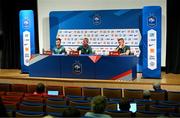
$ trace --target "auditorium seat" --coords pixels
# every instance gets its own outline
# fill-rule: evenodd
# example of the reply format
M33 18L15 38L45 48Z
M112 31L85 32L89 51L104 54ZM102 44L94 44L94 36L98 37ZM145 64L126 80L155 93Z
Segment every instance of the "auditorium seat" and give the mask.
M20 96L1 96L3 102L4 101L8 101L21 102L22 97Z
M137 99L133 101L138 104L137 105L138 110L145 111L149 111L149 110L150 105L156 105L157 101L151 100L138 99L137 101Z
M74 87L66 86L65 88L64 86L65 96L71 95L74 96L82 96L82 88L80 87Z
M6 95L9 96L18 96L23 97L24 96L24 92L6 92Z
M151 99L154 100L166 100L166 92L164 91L150 91L151 95Z
M143 99L143 90L133 89L124 89L124 97L128 99Z
M106 106L106 110L117 110L117 104L120 104L117 102L113 102L109 103L109 101Z
M168 91L168 100L171 101L175 101L180 102L180 92L178 92Z
M9 118L10 116L11 118L15 117L14 114L15 111L13 110L7 110L6 112Z
M96 96L101 95L101 88L91 87L83 87L82 91L83 89L83 95L88 97L92 97Z
M75 96L70 95L66 96L66 99L71 100L86 100L86 97L84 96Z
M37 103L44 103L44 98L40 97L34 97L30 96L32 97L23 97L22 101L24 102Z
M180 102L172 101L159 101L159 105L170 106L174 106L175 108L175 112L180 112L179 110L180 106Z
M6 92L2 91L0 91L0 97L6 94Z
M180 102L172 101L159 101L159 105L174 106L178 106L176 107L180 106Z
M3 101L4 107L5 105L6 110L17 110L18 108L19 103L14 101Z
M108 88L103 88L103 96L106 96L108 98L118 98L118 99L122 98L122 89L118 89Z
M180 113L169 113L169 117L174 118L176 118L180 117Z
M145 104L137 104L137 109L141 111L148 111ZM148 107L148 109L149 109L149 108Z
M128 112L124 111L116 111L110 110L112 111L108 110L110 111L105 111L105 114L107 114L111 116L112 117L131 117L132 116L131 113L131 112L126 111Z
M2 91L9 92L10 90L10 85L12 84L4 83L0 83L0 91Z
M46 100L46 104L49 105L66 105L67 104L66 100L65 100L62 98L49 98Z
M154 100L140 99L134 99L134 103L135 102L138 104L144 104L153 105L157 104L158 101Z
M156 118L160 116L164 116L166 114L162 112L160 112L146 111L137 111L136 113L136 117L141 117L141 118L146 117L150 117L153 118L151 117Z
M20 102L19 109L19 110L28 111L39 112L43 112L44 110L44 104L40 103L32 103L26 102L22 102L21 104Z
M46 112L46 115L49 115L53 117L51 118L55 118L62 117L62 113L60 112Z
M11 87L11 91L14 92L27 92L27 85L25 84L12 84Z
M91 104L90 101L86 100L72 100L74 101L70 101L69 105L70 103L70 106L85 106L90 107Z
M62 112L70 106L62 105L46 105L46 112L55 112L64 113Z
M81 116L84 116L85 114L86 113L91 111L91 107L85 106L75 106L75 108L79 110L81 114ZM87 118L86 116L85 118ZM84 117L82 117L82 118L83 118Z
M164 112L171 113L175 113L176 110L175 106L171 106L157 105L150 105L150 111L157 112Z
M42 117L46 114L43 112L39 112L33 111L35 112L29 111L18 110L18 112L17 110L15 114L17 114L14 116L23 118L24 116L24 118L27 117Z

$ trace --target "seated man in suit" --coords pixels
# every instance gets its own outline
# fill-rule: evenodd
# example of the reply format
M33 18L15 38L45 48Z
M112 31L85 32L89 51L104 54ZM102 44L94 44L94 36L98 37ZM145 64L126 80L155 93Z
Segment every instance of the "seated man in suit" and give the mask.
M84 38L82 44L82 45L77 48L77 51L79 51L79 54L92 54L92 50L91 46L88 45L89 39L88 38Z
M64 46L61 45L61 40L62 39L58 38L56 40L56 46L53 50L53 54L66 54L67 53L64 47Z
M118 40L118 44L119 44L117 48L115 50L120 52L120 55L130 55L130 47L125 45L124 40L123 38L118 38L120 39L116 39Z

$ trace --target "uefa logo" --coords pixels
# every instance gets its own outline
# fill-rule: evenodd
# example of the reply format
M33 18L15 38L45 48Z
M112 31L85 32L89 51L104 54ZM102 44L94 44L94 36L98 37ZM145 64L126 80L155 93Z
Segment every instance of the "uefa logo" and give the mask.
M148 26L151 27L155 27L157 23L156 24L157 21L155 16L151 16L149 17L148 18Z
M100 25L101 23L101 16L96 14L96 15L93 16L93 24L96 25Z
M81 74L82 72L82 63L81 65L78 61L74 63L73 62L72 69L73 73L76 74Z

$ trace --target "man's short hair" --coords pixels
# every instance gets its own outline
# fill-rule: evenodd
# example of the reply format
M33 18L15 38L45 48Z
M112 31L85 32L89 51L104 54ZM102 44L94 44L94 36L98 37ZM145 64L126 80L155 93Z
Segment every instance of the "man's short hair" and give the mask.
M57 40L61 41L61 39L60 38L56 38L56 41L59 41Z
M87 38L82 39L85 40L88 42L89 42L89 39Z
M153 85L153 89L156 90L161 89L160 84L160 82L155 82Z
M120 41L118 40L123 40L124 42L124 38L119 38L116 40Z
M107 103L106 98L107 97L101 96L96 96L92 99L91 104L91 106L94 113L103 113L105 109L106 105L106 101Z
M37 93L41 93L45 92L45 85L42 83L38 83L36 87L36 91Z

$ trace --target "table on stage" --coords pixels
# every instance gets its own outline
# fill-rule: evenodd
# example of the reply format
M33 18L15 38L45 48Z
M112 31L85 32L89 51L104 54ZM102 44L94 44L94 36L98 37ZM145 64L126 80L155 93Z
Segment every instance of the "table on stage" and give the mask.
M126 80L131 80L136 78L137 70L136 72L137 64L137 57L135 56L110 56L90 55L72 56L62 55L35 55L30 61L29 69L29 73L30 77L46 77L65 78L92 79L111 80L115 80L119 79Z

